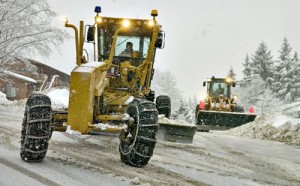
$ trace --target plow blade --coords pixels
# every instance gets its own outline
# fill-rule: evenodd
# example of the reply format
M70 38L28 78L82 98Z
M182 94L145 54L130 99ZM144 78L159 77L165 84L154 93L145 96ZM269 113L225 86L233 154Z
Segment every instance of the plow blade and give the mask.
M232 128L240 126L246 123L247 123L251 122L255 120L256 116L255 114L241 113L231 112L213 111L209 111L199 110L197 114L197 119L196 123L199 131L219 130L223 130Z
M157 137L161 140L163 141L167 141L181 143L192 143L194 135L197 129L197 126L193 125L183 125L177 124L163 123L159 123L159 128Z
M158 139L163 141L167 141L181 143L192 143L194 135L197 130L197 126L193 124L190 124L179 120L171 120L165 117L163 116L165 115L160 115L158 118L159 123L159 127L157 135Z

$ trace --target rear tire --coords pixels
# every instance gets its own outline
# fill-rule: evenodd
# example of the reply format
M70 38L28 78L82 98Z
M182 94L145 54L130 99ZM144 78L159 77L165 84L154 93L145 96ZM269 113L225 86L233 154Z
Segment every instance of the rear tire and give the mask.
M129 105L126 113L130 115L130 117L134 119L133 123L128 125L128 129L121 132L120 137L120 141L119 150L122 162L128 165L136 167L142 167L146 165L152 156L156 143L156 133L158 129L158 113L154 103L150 102L146 100L138 99L134 99Z
M161 95L156 98L156 106L159 114L164 114L166 118L170 118L171 114L171 100L169 96L163 95Z
M26 107L23 121L22 125L21 138L21 150L20 155L23 160L27 162L39 162L43 160L47 152L48 146L48 142L50 138L51 134L51 115L52 111L51 106L51 102L48 96L40 94L32 94L28 99L26 103Z

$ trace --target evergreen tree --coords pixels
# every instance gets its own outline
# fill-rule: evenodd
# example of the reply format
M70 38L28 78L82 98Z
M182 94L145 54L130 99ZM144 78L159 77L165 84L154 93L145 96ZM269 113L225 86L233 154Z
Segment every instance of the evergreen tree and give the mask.
M174 112L176 113L176 116L174 118L178 120L182 120L187 122L191 124L193 124L195 121L195 106L191 110L189 103L187 102L183 100L180 100L180 103L178 111ZM188 101L190 102L192 100Z
M251 76L251 67L250 60L248 54L246 54L245 62L243 64L244 68L243 73L246 79L247 78Z
M232 66L231 65L228 73L228 77L229 76L233 79L235 79L236 75L236 73L234 71Z
M276 64L275 68L274 77L275 81L273 84L272 88L280 99L284 99L285 101L290 102L294 100L296 96L296 91L295 82L298 77L299 79L299 75L297 78L298 71L297 73L296 69L300 69L298 67L297 53L294 60L291 57L291 53L292 49L286 38L284 38L283 43L279 52L280 53L279 60Z
M272 58L271 51L269 50L264 42L262 42L259 46L254 55L252 55L251 72L253 72L253 76L257 74L261 76L264 81L268 80L267 79L267 78L272 77L272 67L273 69L272 62L273 64Z
M292 72L291 72L293 75L293 82L291 92L291 96L289 101L292 102L296 100L299 100L300 96L300 63L297 52L295 52L293 57L292 60Z
M234 94L238 96L239 97L238 102L238 104L244 107L245 111L246 111L250 108L248 107L253 107L255 111L255 113L260 114L260 115L269 112L282 109L283 108L277 105L281 105L281 101L276 98L273 93L271 89L267 86L265 81L258 75L254 75L251 79L249 77L245 83L244 81L244 86L236 87L234 90Z

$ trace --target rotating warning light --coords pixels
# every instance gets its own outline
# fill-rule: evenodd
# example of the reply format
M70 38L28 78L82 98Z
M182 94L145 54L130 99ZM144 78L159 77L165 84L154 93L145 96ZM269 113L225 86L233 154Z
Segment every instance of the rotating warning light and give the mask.
M101 7L100 6L96 6L94 11L98 14L99 13L101 13Z

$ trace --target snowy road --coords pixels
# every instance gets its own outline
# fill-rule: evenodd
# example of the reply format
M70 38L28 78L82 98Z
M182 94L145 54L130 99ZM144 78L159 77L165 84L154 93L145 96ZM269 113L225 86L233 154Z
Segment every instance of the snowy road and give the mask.
M71 136L64 133L54 132L52 137L47 155L43 162L31 164L23 162L19 156L21 123L24 112L16 109L0 107L0 185L138 185L235 185L300 185L300 149L277 142L257 140L229 135L222 132L196 133L193 144L182 144L166 142L158 142L152 158L147 166L143 168L135 168L127 166L121 163L118 150L118 137L111 135L103 135Z

